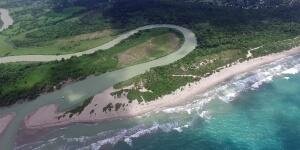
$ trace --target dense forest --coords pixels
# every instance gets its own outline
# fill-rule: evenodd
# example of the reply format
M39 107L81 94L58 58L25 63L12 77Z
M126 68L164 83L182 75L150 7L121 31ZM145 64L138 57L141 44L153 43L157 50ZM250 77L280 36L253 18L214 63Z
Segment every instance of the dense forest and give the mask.
M144 25L151 24L164 23L180 25L190 29L196 33L199 45L197 49L183 59L170 65L151 69L150 71L131 80L119 84L115 87L121 88L126 85L131 84L137 85L142 82L147 89L153 91L153 93L141 93L136 89L132 89L127 93L130 100L138 99L141 95L147 100L153 100L156 98L169 93L189 83L197 80L214 72L218 68L234 62L238 60L246 60L245 55L248 49L263 45L265 46L254 52L256 57L268 54L274 52L278 52L299 45L298 41L290 41L280 42L288 39L292 39L300 34L300 6L298 1L274 0L213 0L209 1L193 0L104 0L41 0L37 1L29 0L25 0L21 1L17 0L6 1L0 0L0 7L7 7L13 10L12 14L15 19L16 24L1 34L7 37L6 41L8 41L16 47L34 47L44 45L48 41L65 38L106 29L114 29L118 33ZM106 59L101 53L96 56L87 56L82 58L78 58L56 64L51 71L62 75L55 78L50 79L56 82L49 83L45 82L32 85L28 88L16 86L18 83L16 79L24 70L29 75L35 74L36 68L43 69L42 64L29 65L19 64L0 65L0 69L2 73L0 79L0 89L6 89L5 85L9 85L14 90L1 90L0 96L1 104L4 105L12 104L30 94L34 97L38 95L35 91L41 92L49 85L53 86L53 83L60 83L68 79L75 79L83 78L92 74L100 74L115 68L117 62L113 59ZM97 56L108 62L105 69L99 67L84 69L81 67L69 67L84 61L96 61ZM169 76L173 74L190 74L198 76L200 78L181 78ZM213 60L217 60L210 64L200 67L196 65L206 60ZM27 5L32 2L34 5ZM24 9L16 9L20 7Z
M205 2L201 1L177 0L135 0L134 2L131 0L42 0L38 1L26 0L22 1L12 0L7 3L2 7L24 8L13 12L13 16L18 23L13 29L4 33L11 37L10 41L17 47L21 47L45 45L43 42L60 38L66 37L103 30L108 28L119 29L123 31L147 24L165 23L181 25L186 27L193 28L202 24L209 24L209 26L218 28L226 31L245 32L250 32L254 29L259 30L275 24L294 22L298 23L300 19L299 12L299 2L295 1L292 6L285 0L267 0L263 2L260 0L253 1L247 0L222 0ZM260 3L263 7L259 8L255 7L251 9L245 9L244 7L249 7ZM28 9L26 5L32 2L33 4ZM237 4L244 5L239 8ZM194 31L199 33L199 31L195 30Z

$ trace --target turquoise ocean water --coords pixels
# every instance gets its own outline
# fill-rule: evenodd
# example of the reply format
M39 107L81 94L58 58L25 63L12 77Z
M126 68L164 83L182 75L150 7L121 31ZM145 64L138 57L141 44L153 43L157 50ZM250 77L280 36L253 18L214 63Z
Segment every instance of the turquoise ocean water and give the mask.
M286 58L264 66L254 71L238 75L203 94L196 95L192 102L185 105L166 109L162 111L150 113L133 119L93 124L76 124L65 127L48 129L43 131L37 136L37 131L32 137L33 130L26 133L20 133L16 149L83 149L111 149L130 150L132 149L141 150L221 150L225 149L232 150L238 149L261 150L293 150L300 149L300 56L295 56ZM31 136L31 140L24 140L27 136Z

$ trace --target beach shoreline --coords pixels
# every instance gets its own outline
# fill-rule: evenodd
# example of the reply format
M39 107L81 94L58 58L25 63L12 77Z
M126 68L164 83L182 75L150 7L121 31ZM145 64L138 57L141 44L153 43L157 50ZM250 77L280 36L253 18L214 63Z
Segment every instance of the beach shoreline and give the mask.
M122 119L139 116L145 114L149 112L153 112L180 105L190 102L195 95L202 93L236 75L254 70L262 65L270 63L279 59L285 58L285 57L300 53L300 46L292 49L285 51L251 59L240 63L237 63L229 67L220 70L220 71L213 74L196 82L188 84L172 93L173 94L166 95L154 101L146 103L144 102L139 104L137 101L131 102L133 103L128 103L128 99L124 95L119 98L116 98L110 95L114 90L112 87L94 96L94 97L90 104L85 107L83 111L79 114L59 113L57 111L57 106L53 104L39 108L38 110L27 116L24 120L24 127L28 129L39 129L58 126L62 126L67 125L71 123L91 123L109 120ZM111 111L104 111L103 107L106 107L112 109ZM117 106L118 103L119 107L118 111L115 111L115 107L111 108L111 106ZM112 103L112 105L108 104Z

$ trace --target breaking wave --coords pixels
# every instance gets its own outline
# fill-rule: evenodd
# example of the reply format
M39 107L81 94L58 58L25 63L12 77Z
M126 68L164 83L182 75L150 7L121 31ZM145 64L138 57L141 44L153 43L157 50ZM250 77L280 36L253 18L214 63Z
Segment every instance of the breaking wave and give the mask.
M209 110L205 110L208 103L213 100L220 100L226 103L230 103L231 101L235 100L237 96L241 93L248 90L255 90L259 88L264 84L273 81L274 78L278 78L282 77L282 78L287 80L291 78L289 75L293 75L299 73L300 67L300 56L291 56L286 58L285 58L263 66L256 70L239 75L238 75L227 81L222 83L218 86L203 94L197 95L192 103L182 106L175 107L162 110L162 112L167 113L176 113L185 112L188 114L193 114L198 113L201 118L207 119L211 118Z
M236 76L229 80L220 84L214 88L203 94L196 95L194 101L188 104L181 106L169 108L160 111L167 115L182 113L189 116L196 116L204 121L208 121L213 117L207 106L212 100L219 100L225 103L229 103L234 100L241 93L248 90L256 90L266 83L271 82L275 78L280 78L288 80L295 74L299 73L300 69L300 56L291 56L263 66L256 70ZM179 133L192 126L194 117L191 119L183 121L178 118L166 123L161 123L155 122L149 125L141 124L128 129L112 130L99 133L93 136L85 136L69 138L63 136L51 139L47 141L41 141L21 146L16 149L42 149L54 143L61 143L68 142L67 146L63 149L71 149L88 150L93 149L97 150L106 145L114 145L120 142L126 143L131 147L134 143L134 139L152 134L158 132L177 132ZM147 113L145 118L146 118L152 115Z

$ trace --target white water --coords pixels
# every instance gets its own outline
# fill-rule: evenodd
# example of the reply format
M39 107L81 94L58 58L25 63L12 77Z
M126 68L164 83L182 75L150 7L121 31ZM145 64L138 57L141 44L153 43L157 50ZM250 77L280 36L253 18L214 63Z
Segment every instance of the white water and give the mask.
M206 106L213 100L220 100L225 104L236 99L239 94L247 90L255 90L264 84L271 81L276 78L281 78L283 79L288 78L296 72L299 72L300 68L300 56L296 57L290 57L265 65L254 71L253 71L239 75L225 82L205 93L197 95L192 103L181 106L166 109L159 112L155 112L151 114L147 114L138 118L139 122L143 122L154 117L152 125L151 123L146 125L142 124L131 127L123 128L116 131L112 130L105 132L100 132L99 134L92 136L76 137L76 136L67 138L63 140L58 138L53 141L53 138L51 143L45 141L50 145L56 145L60 141L66 141L71 142L67 145L79 144L81 149L97 149L109 144L113 145L123 141L132 147L134 144L134 140L140 137L146 136L158 132L176 132L180 133L193 125L193 122L199 118L209 122L214 116L210 112ZM168 116L161 120L168 120L166 121L156 121L162 113ZM190 118L186 120L182 118ZM70 147L66 149L73 149Z

